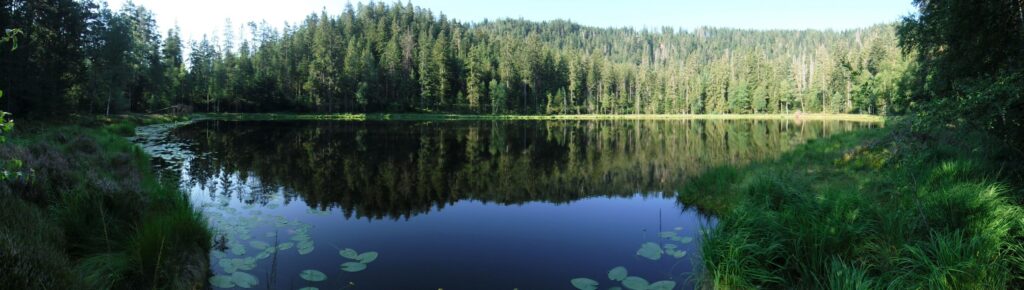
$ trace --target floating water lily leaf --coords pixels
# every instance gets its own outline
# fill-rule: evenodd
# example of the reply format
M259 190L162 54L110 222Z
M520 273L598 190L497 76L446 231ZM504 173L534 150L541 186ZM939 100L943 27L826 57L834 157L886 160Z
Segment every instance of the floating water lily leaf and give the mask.
M319 288L315 287L304 287L302 288L298 289L300 290L319 290Z
M610 280L617 281L621 281L627 277L628 276L628 272L626 268L621 266L618 266L609 271L608 276Z
M257 260L261 260L264 259L269 258L271 253L265 251L263 252L262 252L255 257Z
M677 235L677 233L675 232L670 231L667 231L659 233L659 236L663 238L669 238Z
M339 254L341 256L348 259L356 259L359 253L352 249L348 248L347 248L340 251Z
M219 288L232 288L236 286L231 276L225 275L217 275L210 278L209 281L212 286Z
M234 272L231 277L233 281L238 287L245 288L251 288L251 287L259 284L257 277L247 273L243 272Z
M647 290L671 290L675 288L677 282L666 280L662 281L656 282L648 286Z
M369 251L371 252L366 252L361 254L356 257L356 261L357 260L364 264L368 264L371 262L375 261L378 257L378 253L374 251Z
M588 278L575 278L570 281L573 286L577 289L584 290L594 290L598 289L599 282Z
M677 249L678 246L674 244L664 244L663 247L667 253L670 249L671 250Z
M223 259L219 260L218 264L225 272L229 274L233 273L237 271L237 267L233 261L232 259Z
M263 250L269 247L269 244L265 243L267 242L257 241L251 241L249 244L251 247L256 249Z
M300 277L305 280L313 282L318 282L326 280L327 276L324 273L317 270L309 269L311 270L305 270L300 273Z
M642 278L634 276L626 277L622 282L623 286L629 289L636 290L647 290L649 286L649 282Z
M682 258L686 256L687 252L685 251L674 251L674 252L670 254L675 258Z
M242 256L240 255L245 255L246 251L246 250L243 244L239 243L232 243L234 244L229 244L230 251L235 255Z
M306 240L308 241L303 241L296 244L296 247L301 249L302 248L309 248L314 246L314 242L310 240Z
M287 242L278 245L278 250L286 250L292 248L294 245L295 244L291 242Z
M356 262L346 262L341 265L341 270L348 272L359 272L365 269L366 269L367 265L362 263Z
M297 233L297 234L292 236L291 239L292 240L297 242L301 242L310 240L310 236L308 234L304 233Z
M692 243L693 239L692 237L682 237L679 241L684 244Z
M641 249L637 251L637 255L638 255L651 260L659 260L664 252L659 245L655 243L647 242L649 243L644 243L641 247Z
M314 246L310 245L307 247L299 247L298 249L298 253L301 255L306 255L310 253L314 250Z
M674 230L677 231L681 231L684 229L681 227L675 227Z

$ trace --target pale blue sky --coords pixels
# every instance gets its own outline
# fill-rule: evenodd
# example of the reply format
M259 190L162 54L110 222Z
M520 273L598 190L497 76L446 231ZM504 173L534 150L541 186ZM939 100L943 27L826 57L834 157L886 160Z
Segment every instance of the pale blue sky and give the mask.
M464 0L414 0L412 4L431 9L436 13L443 12L450 17L466 22L510 17L541 21L557 19L567 19L590 26L613 27L659 28L665 26L688 29L704 26L767 29L848 29L895 21L914 10L910 0L635 0L631 1L571 0L526 0L504 1ZM279 27L285 22L297 23L309 14L325 9L331 14L338 14L349 1L345 0L134 0L136 4L144 5L156 13L162 31L178 24L187 38L199 38L202 34L224 29L225 19L230 18L236 27L246 22L264 20ZM109 0L113 8L119 8L126 0Z

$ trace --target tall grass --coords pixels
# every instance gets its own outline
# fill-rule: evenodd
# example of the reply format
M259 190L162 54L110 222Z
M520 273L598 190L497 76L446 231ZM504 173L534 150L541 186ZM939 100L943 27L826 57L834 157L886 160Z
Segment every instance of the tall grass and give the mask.
M206 254L210 246L210 235L206 222L175 186L160 183L151 172L147 156L136 146L122 137L135 131L129 122L95 128L66 125L57 127L39 126L17 135L0 150L10 156L24 161L30 177L0 183L0 203L14 211L0 211L0 246L4 247L0 261L0 286L29 289L173 289L194 288L203 281L206 273Z
M918 135L901 123L886 129L851 133L809 143L777 160L759 163L740 169L730 168L713 170L693 180L680 193L681 202L709 209L720 218L716 227L707 229L701 247L705 271L701 280L704 288L723 289L778 288L817 289L1001 289L1021 287L1024 258L1021 243L1024 238L1024 213L1010 187L1019 184L1019 174L1009 169L1006 150L982 135L968 132L953 132L947 135Z

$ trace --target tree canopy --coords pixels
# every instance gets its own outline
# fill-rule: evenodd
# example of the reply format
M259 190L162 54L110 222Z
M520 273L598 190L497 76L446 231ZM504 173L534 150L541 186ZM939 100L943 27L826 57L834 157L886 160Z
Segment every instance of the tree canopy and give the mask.
M69 112L111 113L134 112L163 112L185 108L208 112L438 112L541 114L767 113L812 112L885 114L905 111L904 75L914 60L900 52L894 24L842 31L794 30L750 30L719 28L669 29L593 28L562 20L542 22L508 19L467 24L410 4L352 4L335 16L325 12L311 14L303 21L279 30L265 23L224 24L223 33L185 42L176 28L160 34L148 9L130 3L117 12L90 1L57 0L15 1L5 7L2 28L26 27L25 48L3 60L0 86L9 88L16 97L7 99L4 107L11 111L54 114Z

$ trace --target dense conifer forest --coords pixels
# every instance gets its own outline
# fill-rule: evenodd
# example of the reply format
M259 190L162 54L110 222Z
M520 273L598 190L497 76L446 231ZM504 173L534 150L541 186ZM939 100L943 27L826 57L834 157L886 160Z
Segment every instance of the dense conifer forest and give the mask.
M112 11L102 2L67 0L7 1L0 12L0 28L21 30L19 49L0 60L0 84L12 97L4 99L3 107L18 114L51 114L77 112L100 114L181 112L288 112L311 113L365 112L441 112L487 114L667 114L815 112L885 114L905 111L909 103L904 76L913 60L900 52L894 24L843 31L748 30L723 28L673 29L592 28L567 21L534 22L512 19L466 23L411 4L370 3L309 15L304 21L277 29L270 23L227 23L199 39L185 40L175 28L162 33L154 22L154 12L130 3L118 11Z

